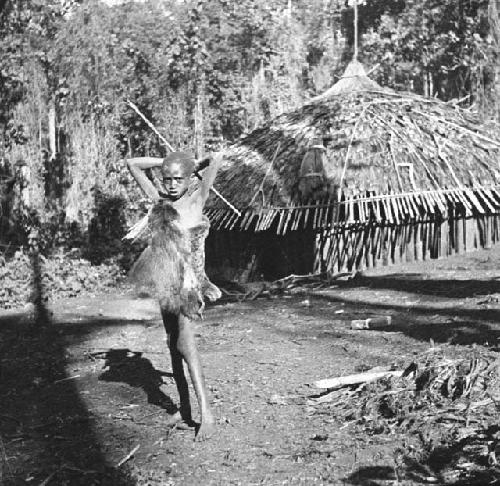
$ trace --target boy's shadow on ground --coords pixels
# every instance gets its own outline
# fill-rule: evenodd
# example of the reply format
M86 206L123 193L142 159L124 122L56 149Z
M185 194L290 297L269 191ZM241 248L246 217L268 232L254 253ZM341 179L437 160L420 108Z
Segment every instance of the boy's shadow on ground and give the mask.
M111 349L105 352L95 353L94 356L105 360L104 368L109 368L99 376L99 380L111 382L122 382L134 387L142 389L147 394L147 402L165 409L170 414L176 413L177 409L171 398L164 394L159 388L163 383L163 377L173 377L172 373L162 371L155 369L150 360L143 357L141 352L135 352L128 349Z

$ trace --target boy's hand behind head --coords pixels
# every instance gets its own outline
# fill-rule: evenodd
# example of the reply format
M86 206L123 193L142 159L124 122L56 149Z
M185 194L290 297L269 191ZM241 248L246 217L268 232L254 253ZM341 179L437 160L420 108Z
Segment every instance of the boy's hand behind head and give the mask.
M206 157L204 158L198 162L195 168L195 172L201 171L202 170L209 166L212 160L211 157Z

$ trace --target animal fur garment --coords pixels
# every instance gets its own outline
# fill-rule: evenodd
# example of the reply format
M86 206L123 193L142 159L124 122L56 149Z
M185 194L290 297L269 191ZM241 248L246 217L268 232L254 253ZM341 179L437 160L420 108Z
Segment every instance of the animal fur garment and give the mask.
M193 268L192 261L190 233L181 227L177 210L167 201L160 201L154 205L149 218L148 224L151 237L150 243L133 266L129 274L129 278L139 289L151 292L160 299L160 304L165 311L175 314L183 314L189 317L200 315L204 305L201 290L201 283Z
M201 287L201 291L204 299L208 299L211 303L217 300L222 296L220 289L210 281L205 272L205 240L209 233L210 223L207 217L203 215L203 221L198 225L190 229L191 249L191 259L192 267L199 282Z

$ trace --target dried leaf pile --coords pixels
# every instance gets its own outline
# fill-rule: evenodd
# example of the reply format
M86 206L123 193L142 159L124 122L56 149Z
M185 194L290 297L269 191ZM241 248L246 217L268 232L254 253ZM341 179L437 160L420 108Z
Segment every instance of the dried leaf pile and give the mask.
M445 346L438 348L432 348L416 357L406 368L401 377L391 376L372 382L354 386L340 388L310 400L315 412L333 415L338 420L370 434L400 434L407 439L415 438L421 445L416 449L411 447L405 451L403 461L407 470L410 462L417 463L423 475L433 479L436 471L440 471L439 480L446 484L486 484L480 482L500 473L500 427L498 423L500 408L500 357L498 353L481 347L457 348Z
M334 280L324 273L300 275L293 274L271 282L262 281L242 283L232 282L225 282L221 284L221 289L226 298L239 301L254 300L260 297L266 297L270 298L286 294L291 295L306 294L313 291L328 288L332 288ZM348 276L351 276L351 272L344 275L337 275L336 278Z
M460 357L449 357L442 348L433 348L417 357L405 370L401 377L392 376L370 383L364 383L353 388L341 388L327 394L329 406L338 418L366 426L375 431L385 429L398 429L404 432L422 430L421 426L432 427L434 423L467 425L483 425L491 419L497 421L500 405L500 357L494 352L472 347L464 351ZM317 401L326 401L324 396Z

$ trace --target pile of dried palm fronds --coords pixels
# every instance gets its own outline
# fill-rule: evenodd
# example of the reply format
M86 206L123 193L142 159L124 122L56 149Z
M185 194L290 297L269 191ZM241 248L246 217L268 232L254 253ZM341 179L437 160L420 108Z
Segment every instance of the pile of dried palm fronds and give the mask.
M375 434L401 434L403 446L395 451L395 462L399 476L415 479L419 482L461 485L473 485L494 484L500 475L500 428L498 421L500 406L500 358L499 353L476 347L464 348L445 346L440 348L432 348L416 357L404 371L388 371L384 378L373 381L336 389L309 401L312 413L325 413L354 426L354 430L363 436ZM317 383L351 381L364 375L370 377L383 375L378 368L364 373L323 381Z
M415 358L402 373L390 373L385 377L376 381L337 389L311 401L327 403L329 408L339 419L360 424L375 431L393 430L398 429L403 432L419 431L440 424L450 428L457 426L462 427L482 427L497 420L500 409L500 356L496 353L480 347L461 348L459 355L451 356L452 347L432 348Z

